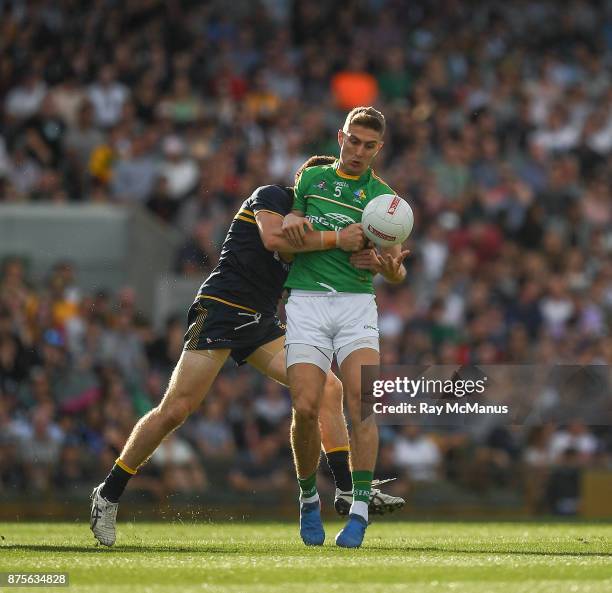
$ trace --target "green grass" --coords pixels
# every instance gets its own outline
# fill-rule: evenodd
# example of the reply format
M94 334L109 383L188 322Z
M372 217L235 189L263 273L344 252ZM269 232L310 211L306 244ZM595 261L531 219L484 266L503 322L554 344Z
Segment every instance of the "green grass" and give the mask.
M242 522L209 524L163 523L119 523L118 543L111 549L96 546L87 524L45 523L13 523L0 525L0 571L68 571L71 583L69 589L18 588L10 591L55 591L115 593L221 592L226 593L366 593L425 592L478 593L595 593L612 592L612 525L581 523L431 523L396 521L374 524L368 530L364 547L358 550L342 550L332 543L341 523L326 522L327 542L323 548L307 548L302 545L294 524Z

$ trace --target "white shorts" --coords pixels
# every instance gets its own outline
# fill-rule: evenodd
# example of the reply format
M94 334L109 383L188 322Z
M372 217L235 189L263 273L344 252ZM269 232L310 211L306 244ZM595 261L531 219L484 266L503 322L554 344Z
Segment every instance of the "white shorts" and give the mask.
M362 348L371 348L379 350L378 316L375 296L371 294L335 293L296 290L292 291L285 308L287 316L286 347L295 344L307 345L318 349L326 354L335 353L339 364L353 351ZM300 362L307 362L299 359L291 360L292 349L287 347L287 366ZM313 360L312 362L327 372L322 365ZM323 356L322 361L328 358Z

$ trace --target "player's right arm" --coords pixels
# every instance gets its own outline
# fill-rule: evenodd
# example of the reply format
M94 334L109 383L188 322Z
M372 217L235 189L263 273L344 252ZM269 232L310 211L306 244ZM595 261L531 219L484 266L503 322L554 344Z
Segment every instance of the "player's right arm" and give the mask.
M339 231L315 231L310 224L309 230L304 232L304 238L301 246L297 246L287 238L283 230L284 219L275 213L264 211L258 211L255 216L261 238L266 249L283 253L293 253L324 250L336 248L352 252L362 249L364 244L364 234L360 224L352 224Z

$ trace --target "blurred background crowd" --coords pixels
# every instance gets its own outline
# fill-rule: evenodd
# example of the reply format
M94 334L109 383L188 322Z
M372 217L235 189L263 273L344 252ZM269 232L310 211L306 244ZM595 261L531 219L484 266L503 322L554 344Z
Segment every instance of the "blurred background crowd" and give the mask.
M324 3L298 0L210 1L0 0L0 203L68 203L139 204L185 237L174 261L176 273L201 279L214 267L224 235L239 205L259 184L292 184L295 169L312 154L337 154L336 132L354 104L373 104L387 116L386 142L375 170L412 205L416 218L406 284L377 286L383 361L389 364L612 363L612 2L572 0L560 7L552 0L405 3L399 0L351 0ZM86 491L106 474L137 418L158 403L182 346L186 311L169 318L164 332L157 334L140 310L133 290L84 292L79 286L79 271L68 261L58 262L43 282L32 282L27 262L17 257L5 260L0 277L0 496L63 489ZM382 429L379 474L400 478L390 487L399 493L416 492L418 483L442 483L468 491L519 491L529 498L534 509L575 513L581 467L612 465L610 428L585 426L578 417L573 424L533 428L495 428L478 439L469 434L422 431L414 426ZM130 487L158 499L172 492L295 493L287 437L290 404L287 391L246 368L226 368L201 409L164 444Z

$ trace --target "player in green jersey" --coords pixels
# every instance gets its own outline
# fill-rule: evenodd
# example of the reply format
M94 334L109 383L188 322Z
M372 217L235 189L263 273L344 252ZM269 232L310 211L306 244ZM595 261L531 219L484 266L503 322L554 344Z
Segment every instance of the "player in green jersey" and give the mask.
M287 304L286 358L293 403L291 438L300 490L300 534L306 545L322 545L325 536L320 516L320 503L315 481L321 443L318 418L325 380L335 353L342 377L351 424L351 458L353 485L353 499L347 524L336 537L337 546L356 547L361 545L368 522L368 504L378 447L378 431L373 416L361 419L361 365L380 365L376 304L372 281L373 273L380 273L391 283L403 282L406 272L402 262L408 253L398 245L376 252L369 250L352 256L337 249L297 254L285 285L292 291ZM371 164L382 147L385 128L385 117L372 107L357 107L348 114L343 129L337 133L341 156L334 164L310 167L303 172L296 186L293 210L283 221L283 230L290 241L299 247L309 231L333 230L337 232L349 225L360 222L363 209L375 196L396 193L372 171Z

